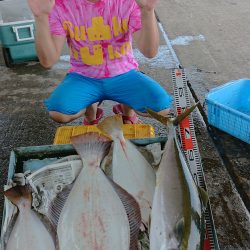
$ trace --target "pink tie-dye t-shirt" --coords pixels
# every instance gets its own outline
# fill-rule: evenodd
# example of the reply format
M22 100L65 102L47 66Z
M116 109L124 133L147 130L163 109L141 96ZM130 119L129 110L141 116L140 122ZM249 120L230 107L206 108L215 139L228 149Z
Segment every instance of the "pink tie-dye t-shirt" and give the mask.
M71 57L70 61L71 67L69 71L79 73L85 76L93 78L106 78L115 76L138 68L138 64L133 55L131 40L132 40L132 33L141 28L141 23L140 10L135 0L100 0L96 3L92 3L87 0L56 0L56 3L49 16L50 28L52 34L65 36L70 49Z

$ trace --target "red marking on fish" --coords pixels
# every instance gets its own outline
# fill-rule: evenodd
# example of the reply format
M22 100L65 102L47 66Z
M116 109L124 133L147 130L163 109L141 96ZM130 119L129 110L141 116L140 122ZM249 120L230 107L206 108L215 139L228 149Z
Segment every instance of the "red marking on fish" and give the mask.
M91 161L87 164L91 167L97 167L97 160L92 160L94 161Z
M99 245L96 241L96 240L95 238L95 242L94 245L95 243L93 250L104 250L103 247L102 242L99 243Z
M139 198L137 199L142 199L142 197L143 197L145 192L144 191L140 191L137 196Z
M90 189L89 188L86 190L84 190L84 201L86 198L89 202L90 196Z
M126 143L127 142L123 139L119 139L120 143L120 144L125 155L128 160L129 158L127 154Z
M86 214L82 214L81 218L82 217L83 226L86 226L87 223Z
M89 228L87 226L87 219L85 214L81 214L83 215L81 216L79 226L80 226L80 230L83 229L83 237L85 238L89 238L90 234L89 230L88 232Z

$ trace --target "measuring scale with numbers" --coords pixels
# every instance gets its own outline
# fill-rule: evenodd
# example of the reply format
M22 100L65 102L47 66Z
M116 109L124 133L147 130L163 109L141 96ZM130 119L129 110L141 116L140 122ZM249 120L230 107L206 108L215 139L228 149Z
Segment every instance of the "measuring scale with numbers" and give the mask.
M184 119L178 127L178 131L181 142L182 148L185 154L189 164L191 172L197 185L201 187L206 190L206 186L203 172L201 162L198 146L196 138L192 115L190 115ZM181 114L185 109L191 107L188 87L186 77L183 69L173 69L172 73L172 77L174 88L175 106L177 115ZM209 200L208 205L205 213L206 227L206 233L203 250L219 249L218 241L215 230Z

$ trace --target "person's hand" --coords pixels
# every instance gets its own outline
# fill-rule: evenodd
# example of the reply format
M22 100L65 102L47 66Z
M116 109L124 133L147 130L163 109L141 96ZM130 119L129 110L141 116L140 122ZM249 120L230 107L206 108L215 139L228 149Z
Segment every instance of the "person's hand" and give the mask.
M55 3L55 0L28 0L28 3L31 10L35 17L39 17L44 15L48 15L52 9Z
M157 0L135 0L139 6L142 10L150 10L148 11L154 10L154 9L156 5Z

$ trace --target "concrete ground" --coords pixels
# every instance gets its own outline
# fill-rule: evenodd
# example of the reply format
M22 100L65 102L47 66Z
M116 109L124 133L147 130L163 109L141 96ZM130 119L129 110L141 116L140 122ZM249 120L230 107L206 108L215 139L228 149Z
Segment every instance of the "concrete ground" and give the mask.
M200 111L194 114L195 129L199 147L216 230L219 243L221 249L250 249L250 220L249 216L250 202L250 174L250 145L243 142L206 124L207 111L204 102L205 96L210 89L234 79L249 78L250 59L249 61L250 50L246 41L250 39L248 28L250 21L250 10L248 0L226 0L208 1L188 0L184 1L176 0L159 0L157 11L161 29L161 45L157 57L151 60L145 59L136 49L134 52L140 64L140 69L158 81L167 90L172 93L171 69L180 63L185 69L193 97L201 102ZM55 86L64 76L69 66L67 54L67 49L61 59L51 70L44 70L38 63L34 62L17 65L10 69L5 67L3 60L0 54L0 155L0 184L1 188L6 181L10 152L14 148L22 146L43 145L52 144L56 129L60 125L50 120L42 102L51 92ZM152 124L155 128L157 136L163 136L167 133L160 124L148 118L142 118L144 122ZM106 100L103 105L106 116L111 114L112 102ZM3 194L0 190L0 215L2 214ZM72 124L80 124L82 120L79 119Z
M204 99L209 90L230 81L243 78L249 78L250 60L249 61L250 50L247 42L250 37L248 30L250 20L249 11L250 3L246 0L237 1L233 0L206 1L192 0L183 1L175 0L168 1L160 1L157 9L157 13L164 29L167 33L168 37L171 42L179 61L186 71L187 77L190 82L192 91L194 95L201 103L203 107L201 111L206 122L207 108L204 104ZM249 217L250 201L250 145L240 141L225 133L211 127L207 127L213 147L219 152L219 158L212 154L214 152L207 144L208 140L204 137L205 133L200 134L199 129L201 122L196 125L196 131L199 142L200 150L212 208L219 241L221 249L250 249ZM236 191L238 192L244 203L243 207L238 197L232 194ZM224 166L218 162L221 158ZM231 181L233 185L228 182Z

